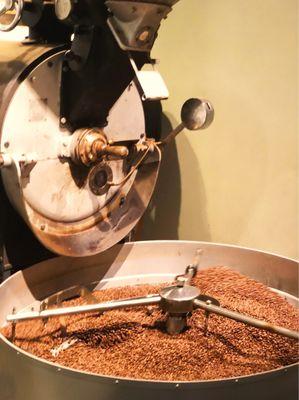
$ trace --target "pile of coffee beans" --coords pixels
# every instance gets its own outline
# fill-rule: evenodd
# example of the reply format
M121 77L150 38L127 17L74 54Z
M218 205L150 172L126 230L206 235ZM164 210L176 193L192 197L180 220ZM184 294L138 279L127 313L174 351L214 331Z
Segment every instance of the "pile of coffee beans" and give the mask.
M165 330L165 314L156 306L110 311L103 314L98 313L69 316L62 318L50 318L47 322L36 320L17 323L14 340L16 345L32 354L60 365L103 375L141 379L175 381L182 380L187 381L217 379L247 375L270 370L298 362L298 344L295 340L262 330L213 314L206 321L206 313L201 310L195 310L188 320L188 328L183 333L173 336L167 334ZM283 298L263 285L226 267L213 267L199 271L192 283L200 289L201 293L215 297L220 301L221 306L236 311L291 329L299 330L298 311ZM121 299L157 293L164 285L140 285L95 291L94 296L100 301ZM86 298L79 298L64 302L64 306L84 304ZM12 332L11 326L7 326L1 330L7 338L11 338ZM52 352L60 346L62 350L58 352Z

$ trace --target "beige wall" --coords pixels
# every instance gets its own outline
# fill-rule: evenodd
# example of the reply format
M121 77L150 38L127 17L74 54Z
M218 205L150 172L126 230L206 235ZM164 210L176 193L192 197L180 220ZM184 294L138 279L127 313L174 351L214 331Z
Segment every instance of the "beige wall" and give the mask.
M178 123L181 104L189 97L206 97L213 103L216 112L214 124L207 131L182 133L167 153L152 206L144 221L143 238L174 238L232 243L271 251L293 257L297 257L298 239L297 198L298 177L297 164L297 114L298 110L297 93L297 0L181 0L163 24L152 55L161 60L159 68L169 87L171 98L163 103L164 112L173 126ZM165 119L164 130L167 124Z

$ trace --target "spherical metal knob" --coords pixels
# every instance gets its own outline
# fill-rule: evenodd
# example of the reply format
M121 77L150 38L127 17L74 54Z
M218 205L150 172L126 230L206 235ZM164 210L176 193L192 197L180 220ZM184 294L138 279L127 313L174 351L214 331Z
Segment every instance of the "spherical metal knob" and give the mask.
M214 111L213 107L209 101L204 99L191 98L186 101L183 106L181 112L181 118L182 122L187 129L192 130L198 130L207 128L212 122L214 118Z

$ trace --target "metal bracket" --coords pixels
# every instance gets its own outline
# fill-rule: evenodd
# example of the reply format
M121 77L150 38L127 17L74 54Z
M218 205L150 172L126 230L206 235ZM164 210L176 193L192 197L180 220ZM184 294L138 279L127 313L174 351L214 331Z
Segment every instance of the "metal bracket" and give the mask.
M154 0L151 2L137 1L129 1L109 0L104 2L112 14L108 19L107 23L120 47L126 51L135 51L148 52L150 51L157 36L157 31L160 25L162 19L166 18L166 17L171 10L171 6L179 0L166 1Z
M137 79L137 81L142 92L142 101L151 100L161 100L169 98L169 92L165 83L162 77L158 71L154 69L155 64L151 64L152 70L139 70L135 62L131 56L129 58Z

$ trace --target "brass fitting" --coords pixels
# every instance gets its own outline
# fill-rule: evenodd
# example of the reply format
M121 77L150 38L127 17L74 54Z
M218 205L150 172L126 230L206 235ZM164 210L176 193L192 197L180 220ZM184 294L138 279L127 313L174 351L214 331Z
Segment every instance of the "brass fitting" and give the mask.
M78 164L82 164L86 166L89 166L99 161L106 156L113 156L119 158L126 158L130 152L126 146L122 146L114 145L108 141L106 136L102 130L98 128L83 128L85 129L80 129L74 133L74 138L72 147L71 156L74 162Z

